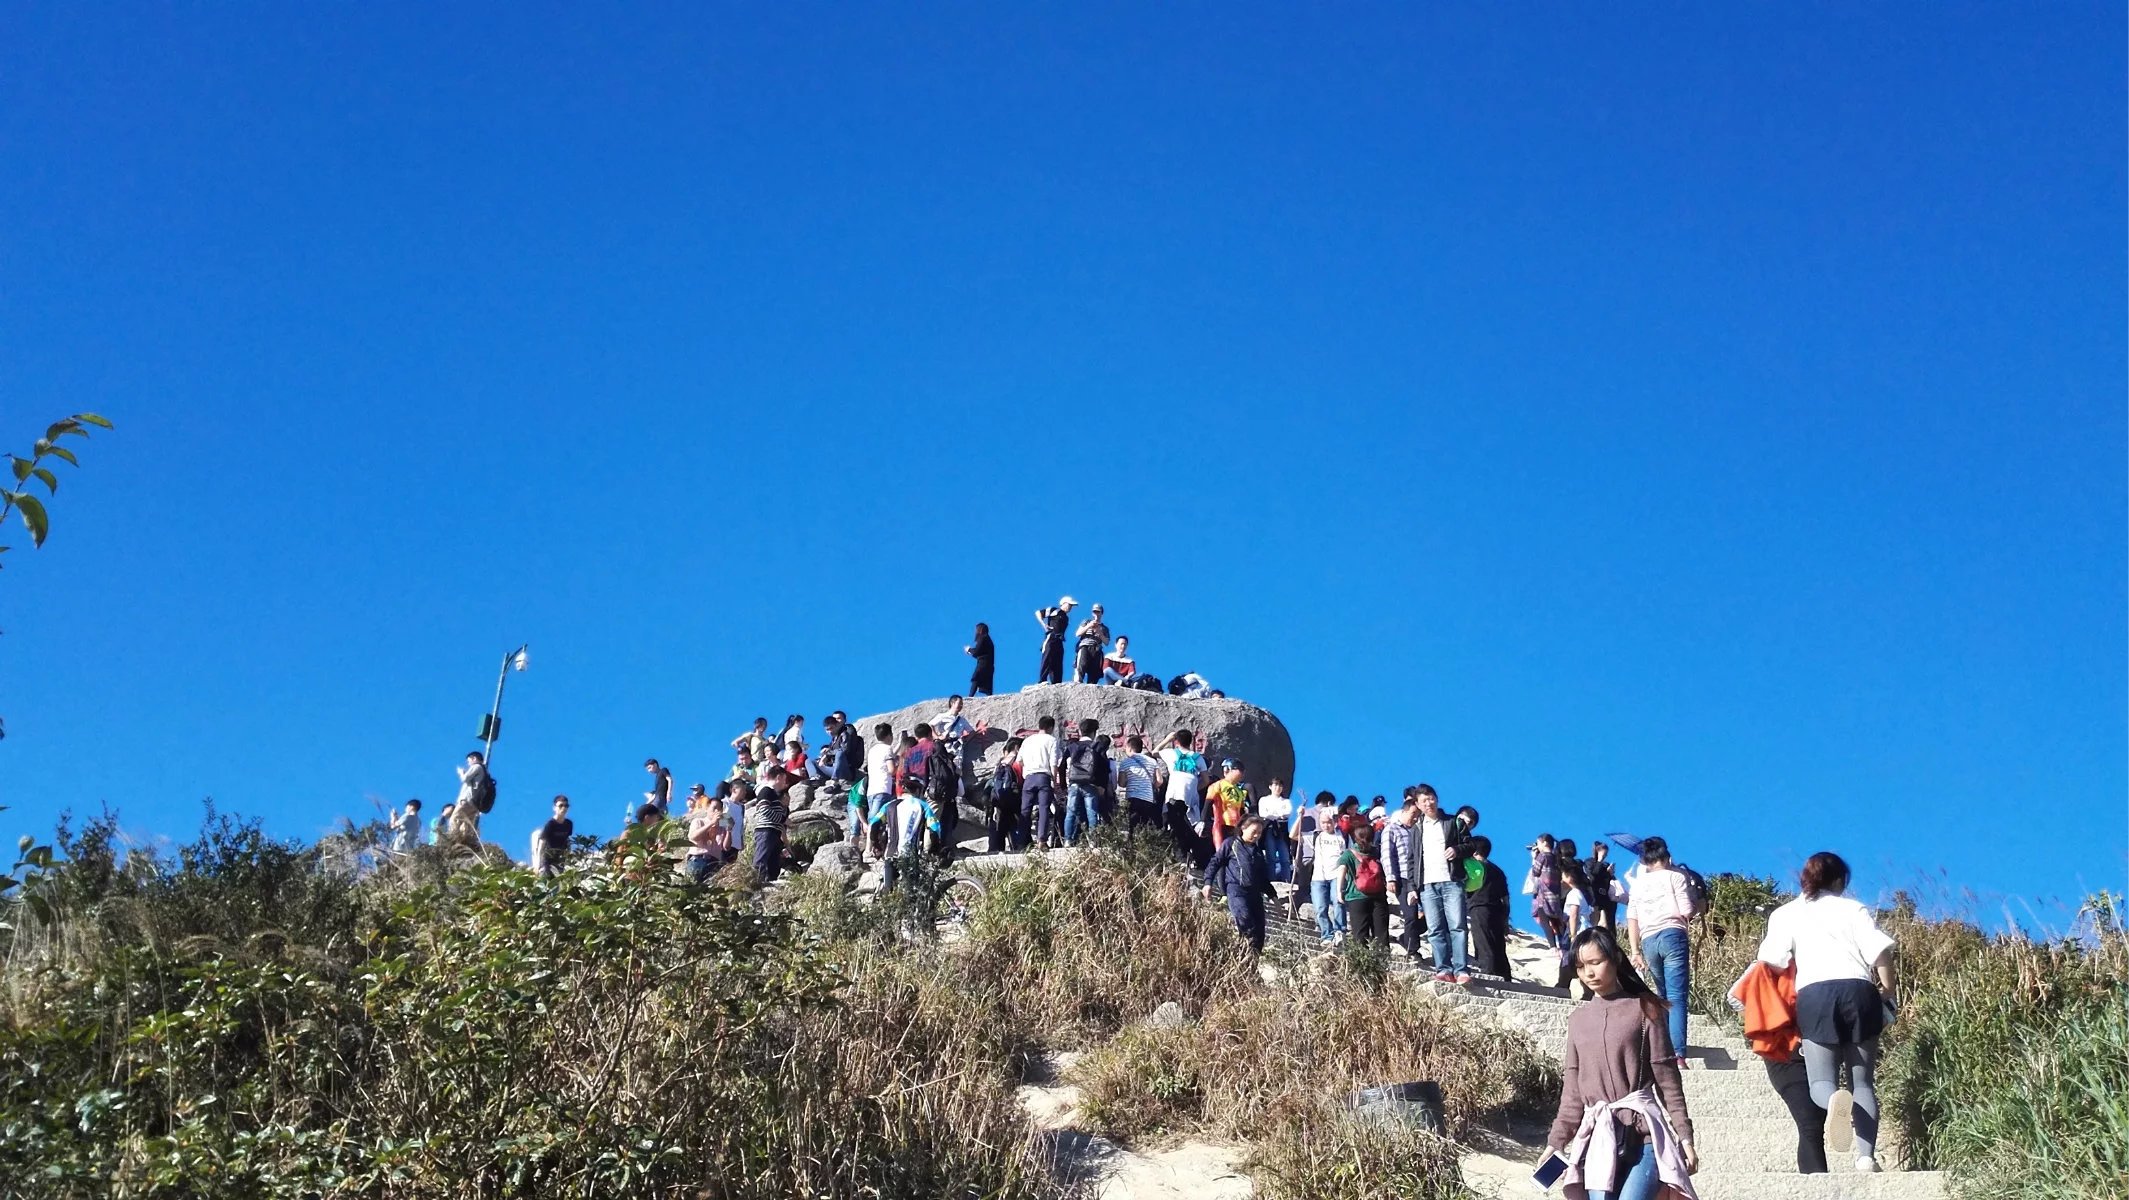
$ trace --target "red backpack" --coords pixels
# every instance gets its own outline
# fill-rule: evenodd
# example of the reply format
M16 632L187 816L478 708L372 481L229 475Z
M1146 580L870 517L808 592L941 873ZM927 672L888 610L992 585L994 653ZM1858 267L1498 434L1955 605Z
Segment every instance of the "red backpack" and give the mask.
M1379 856L1356 853L1357 864L1354 879L1354 888L1365 896L1378 897L1384 895L1386 890L1384 875Z

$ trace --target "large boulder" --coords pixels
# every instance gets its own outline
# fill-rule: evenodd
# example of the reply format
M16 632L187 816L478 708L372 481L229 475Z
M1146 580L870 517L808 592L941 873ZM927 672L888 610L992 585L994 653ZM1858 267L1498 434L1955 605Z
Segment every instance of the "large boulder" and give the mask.
M1066 724L1092 716L1120 748L1125 732L1145 734L1149 752L1160 749L1176 731L1187 729L1207 735L1210 758L1237 757L1244 763L1246 779L1255 794L1263 794L1266 782L1275 776L1291 784L1296 760L1290 735L1278 718L1264 709L1231 698L1187 699L1122 687L1081 684L1040 685L1015 693L968 699L964 711L970 720L988 726L971 751L980 751L979 778L986 778L1009 736L1035 728L1040 716L1056 717L1061 738ZM892 712L853 719L858 733L869 745L876 724L890 723L897 738L920 722L929 722L946 708L944 697L914 704Z

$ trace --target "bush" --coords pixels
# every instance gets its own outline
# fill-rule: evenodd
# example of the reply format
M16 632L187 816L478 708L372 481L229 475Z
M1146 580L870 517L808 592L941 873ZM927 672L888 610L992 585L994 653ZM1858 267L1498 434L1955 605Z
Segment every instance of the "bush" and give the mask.
M39 1197L376 1196L418 1198L615 1195L1047 1197L1056 1193L1010 1093L1003 1033L971 999L927 976L936 963L846 956L731 889L671 886L648 844L544 880L518 869L471 865L428 887L334 883L347 894L337 959L261 929L248 938L110 939L76 954L33 957L40 987L10 987L0 1035L0 1172L16 1194ZM168 913L198 912L205 896L257 894L263 878L240 856L238 869L202 861L141 885L176 889ZM109 894L116 874L94 864L85 879L67 880L68 863L34 881L43 896Z

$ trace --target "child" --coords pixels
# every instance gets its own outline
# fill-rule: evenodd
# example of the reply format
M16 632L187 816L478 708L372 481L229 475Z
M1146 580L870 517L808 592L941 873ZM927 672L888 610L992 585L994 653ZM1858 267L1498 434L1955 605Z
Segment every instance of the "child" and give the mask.
M1209 789L1207 797L1213 851L1216 855L1225 842L1233 838L1245 816L1249 813L1249 798L1246 785L1242 781L1244 766L1237 758L1222 759L1222 778Z
M430 823L428 840L430 845L438 845L444 840L448 833L455 806L455 802L446 802L440 809L437 816Z
M1270 872L1261 844L1266 824L1261 817L1251 816L1242 823L1237 837L1226 839L1208 865L1204 879L1205 893L1209 899L1216 888L1224 892L1227 903L1238 930L1248 943L1253 955L1261 953L1265 939L1264 899L1272 894Z
M893 809L893 843L883 864L882 890L894 887L901 872L914 862L922 849L923 835L926 828L937 829L937 824L925 795L925 782L922 776L912 774L903 776L898 789L899 794Z
M1491 839L1477 834L1469 840L1469 861L1479 865L1483 877L1475 890L1467 885L1467 920L1472 947L1472 968L1480 974L1502 978L1509 978L1506 937L1510 899L1505 873L1490 861Z

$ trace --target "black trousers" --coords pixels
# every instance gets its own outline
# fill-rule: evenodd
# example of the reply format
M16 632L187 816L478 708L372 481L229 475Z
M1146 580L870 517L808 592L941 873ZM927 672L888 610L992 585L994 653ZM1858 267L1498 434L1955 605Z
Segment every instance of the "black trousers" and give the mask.
M1398 900L1403 926L1399 941L1408 954L1415 955L1419 953L1420 939L1424 929L1424 916L1420 902L1418 885L1410 880L1400 882Z
M980 661L972 674L970 682L970 696L993 694L994 674L994 663L990 661Z
M940 828L935 838L934 854L943 863L949 863L953 860L957 847L957 834L960 821L958 800L947 800L937 806L936 815Z
M1475 972L1505 978L1510 977L1506 947L1507 913L1505 909L1488 906L1473 906L1468 910L1467 923L1470 939L1470 966Z
M1266 935L1265 914L1262 893L1244 893L1230 889L1226 896L1227 904L1238 930L1251 947L1253 952L1262 952Z
M1790 1063L1767 1063L1768 1076L1788 1110L1797 1128L1798 1140L1797 1158L1799 1172L1805 1174L1826 1173L1828 1169L1824 1143L1825 1111L1812 1102L1805 1066L1800 1059Z
M773 828L763 828L755 830L754 866L762 884L774 882L781 874L785 830Z
M1128 803L1129 814L1127 833L1135 838L1142 829L1160 827L1160 811L1156 802L1150 800L1130 799Z
M1020 805L1017 799L1010 799L1000 802L993 802L990 814L990 831L987 845L990 853L997 854L1007 849L1009 845L1016 849L1023 849L1025 845L1025 832L1018 823Z
M1038 683L1063 683L1063 645L1061 640L1046 640L1043 645L1038 679Z
M1075 671L1075 682L1091 684L1097 684L1101 681L1104 660L1099 648L1081 647L1076 654Z
M1022 827L1021 836L1024 843L1028 829L1034 830L1036 838L1045 845L1057 845L1052 837L1061 839L1061 824L1057 810L1056 794L1049 773L1036 773L1027 777L1022 784Z
M1298 919L1299 909L1309 896L1310 892L1314 864L1312 860L1301 859L1297 858L1293 864L1292 892L1290 892L1287 906L1289 919Z
M1345 904L1351 936L1362 945L1379 944L1387 948L1389 911L1386 897L1365 897L1359 900L1347 900Z

